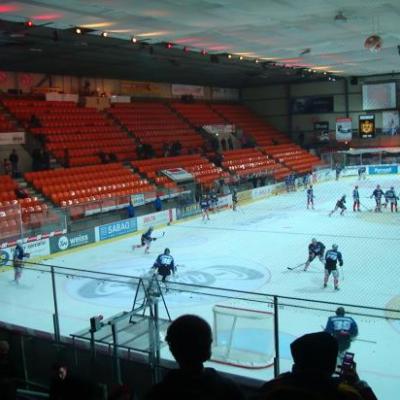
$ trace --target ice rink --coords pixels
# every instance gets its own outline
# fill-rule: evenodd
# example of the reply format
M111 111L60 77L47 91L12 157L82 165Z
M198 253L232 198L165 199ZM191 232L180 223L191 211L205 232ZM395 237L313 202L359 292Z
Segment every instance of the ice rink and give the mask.
M315 186L315 210L306 210L306 195L303 189L242 206L235 212L229 210L210 215L211 220L204 224L198 216L155 231L157 236L165 230L165 236L154 242L148 256L141 248L132 252L131 245L139 242L139 234L59 254L42 262L54 265L131 276L140 276L147 273L158 254L168 247L179 266L175 281L195 284L335 303L334 305L282 299L279 316L281 371L289 370L292 362L288 345L296 338L305 333L319 331L338 304L400 309L400 215L384 209L381 214L372 212L374 201L369 197L378 182L386 190L393 185L398 193L400 188L399 180L389 176L370 177L360 183L354 178L345 178L337 182L322 183ZM391 315L382 311L345 307L352 310L359 327L359 339L351 345L361 378L369 382L381 400L391 400L397 397L400 387L400 322L386 319ZM90 317L99 314L109 317L132 307L134 286L129 278L106 281L81 277L72 279L60 274L56 277L61 333L67 335L88 327ZM37 329L53 331L52 315L54 311L50 274L25 270L19 287L12 283L12 270L0 275L1 320ZM212 306L216 304L264 310L264 304L250 301L256 297L248 296L248 301L215 297L211 290L206 294L171 291L164 296L172 318L188 312L201 315L212 323ZM291 271L286 267L293 267L305 261L308 255L307 246L314 236L329 248L336 242L344 257L344 267L340 271L340 291L334 291L332 279L325 290L323 286L323 265L316 259L306 273L301 268ZM273 376L273 368L254 370L212 364L216 368L265 380ZM351 191L355 184L359 185L363 212L353 213ZM347 195L347 210L344 216L328 214L343 194ZM271 345L262 343L251 343L258 346Z

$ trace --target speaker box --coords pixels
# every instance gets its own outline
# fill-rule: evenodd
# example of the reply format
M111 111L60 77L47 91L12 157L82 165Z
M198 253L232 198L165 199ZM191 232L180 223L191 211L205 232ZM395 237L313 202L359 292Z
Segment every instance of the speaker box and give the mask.
M358 83L358 78L356 77L351 77L350 81L351 85L357 85Z

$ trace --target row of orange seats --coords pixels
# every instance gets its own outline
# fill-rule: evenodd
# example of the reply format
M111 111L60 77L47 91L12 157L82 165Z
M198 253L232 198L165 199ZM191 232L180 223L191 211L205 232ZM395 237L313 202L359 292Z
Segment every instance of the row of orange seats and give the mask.
M69 142L85 140L96 140L101 139L99 140L108 139L122 139L122 138L126 139L126 135L119 131L115 132L106 132L92 133L76 134L72 134L64 135L66 134L54 135L50 135L45 139L49 142Z
M83 140L75 142L71 141L72 142L50 142L46 144L46 148L50 151L68 148L69 149L79 149L83 147L88 148L99 149L103 147L105 148L109 147L118 146L124 146L133 148L135 146L133 140L127 137L126 138L114 139L116 138L106 139L99 139L94 142L90 140Z
M89 126L83 127L85 128L79 127L74 126L72 127L59 127L55 128L51 127L33 128L30 128L30 130L33 134L50 136L48 135L72 134L79 134L83 135L91 133L98 133L102 134L107 133L123 133L122 131L114 126L105 126L101 127ZM127 136L126 134L123 135Z

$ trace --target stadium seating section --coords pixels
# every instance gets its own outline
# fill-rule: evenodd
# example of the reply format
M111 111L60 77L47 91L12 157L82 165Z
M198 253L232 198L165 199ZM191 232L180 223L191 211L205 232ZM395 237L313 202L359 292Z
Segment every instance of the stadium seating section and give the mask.
M14 124L4 115L0 112L0 133L3 132L15 132L16 130L16 128Z
M255 140L257 145L264 146L272 145L276 143L280 144L291 143L290 138L276 129L272 127L261 118L257 116L244 106L240 105L212 105L213 110L214 110L221 115L228 121L243 130L246 134L251 136Z
M157 176L161 176L160 170L175 168L183 168L194 176L196 182L205 186L209 186L213 184L214 181L228 176L229 174L216 166L205 158L198 155L170 157L146 160L131 161L132 166L137 169L141 173L145 174L150 178L157 179Z
M75 166L93 164L101 163L99 152L116 154L117 160L128 160L136 158L135 146L132 138L105 115L95 109L78 107L76 103L70 102L58 102L34 100L27 100L6 99L2 102L32 134L41 135L45 138L46 148L60 161L65 162L65 149L68 149L68 158L69 166ZM34 114L39 121L40 127L30 127L30 120Z
M200 103L198 104L190 104L174 102L170 105L194 126L199 127L210 124L226 124L227 122L222 116L217 114L209 105Z
M261 149L268 155L272 157L279 162L284 164L295 172L300 174L303 173L307 173L311 172L313 167L321 163L320 159L306 151L299 146L295 144L282 144L284 145L266 146Z
M4 237L15 236L32 229L38 228L46 223L56 222L57 218L49 209L47 205L36 197L29 197L22 199L17 199L15 191L19 185L9 175L0 175L0 237Z
M166 105L159 102L136 102L127 104L115 104L108 112L115 118L138 139L143 143L150 144L153 148L157 156L163 156L163 148L164 144L170 144L178 139L182 146L182 154L186 154L191 150L200 148L204 143L202 138L196 131L180 118Z
M126 197L131 194L155 191L155 187L146 180L118 163L104 165L100 170L97 166L90 166L25 173L25 179L34 186L36 190L40 191L52 201L56 204L62 207L97 202L108 204L110 198L125 196L121 201L126 202Z
M223 167L231 172L240 176L247 176L253 174L266 174L271 176L278 180L279 180L291 173L290 169L276 161L273 158L269 157L260 151L252 148L253 149L246 149L229 151L223 152L223 161L222 163Z

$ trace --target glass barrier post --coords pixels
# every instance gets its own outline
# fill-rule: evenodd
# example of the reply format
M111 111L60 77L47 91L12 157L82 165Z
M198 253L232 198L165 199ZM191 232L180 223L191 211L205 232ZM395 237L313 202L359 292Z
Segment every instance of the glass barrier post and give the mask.
M279 374L280 372L280 367L279 362L280 358L279 343L279 324L278 297L274 295L273 299L274 309L274 344L275 348L274 369L274 375L275 379Z
M56 342L60 342L60 335L59 316L58 312L57 295L56 288L55 275L54 266L51 266L51 271L52 287L53 293L54 309L53 320L54 328L55 340Z

